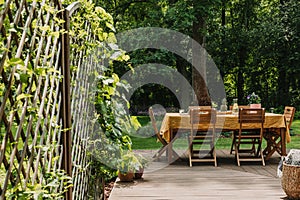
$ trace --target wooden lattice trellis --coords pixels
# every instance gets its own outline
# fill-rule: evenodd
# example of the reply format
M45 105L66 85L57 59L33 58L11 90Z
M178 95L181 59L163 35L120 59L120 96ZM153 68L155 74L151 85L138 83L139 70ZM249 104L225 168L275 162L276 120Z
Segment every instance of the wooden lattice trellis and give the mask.
M85 79L92 63L83 61L85 51L70 56L70 42L77 42L68 35L72 13L81 5L77 2L65 8L58 0L26 1L14 1L8 0L1 6L0 17L0 104L0 140L1 144L0 155L0 199L4 199L11 195L16 195L26 191L41 189L57 194L63 193L65 199L86 199L88 187L88 170L82 170L87 164L85 147L89 125L82 117L84 108L88 107L86 100L87 93L89 85ZM65 191L67 181L66 177L71 177L73 182L71 187ZM70 64L77 66L77 70L71 71ZM76 58L70 62L70 57ZM91 35L86 38L91 40ZM88 22L86 28L89 29Z

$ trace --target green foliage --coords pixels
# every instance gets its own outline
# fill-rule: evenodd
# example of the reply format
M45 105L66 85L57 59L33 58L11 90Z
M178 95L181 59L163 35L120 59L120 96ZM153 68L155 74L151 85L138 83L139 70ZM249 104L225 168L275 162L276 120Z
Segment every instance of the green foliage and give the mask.
M118 161L117 167L120 172L124 173L131 172L135 172L139 170L142 165L140 161L141 161L141 157L137 157L133 152L129 150L126 150L121 152L121 156L119 160Z
M247 96L247 101L248 99L249 104L256 104L261 103L261 100L259 96L254 93L256 92L254 92L252 93Z
M294 117L294 119L300 119L300 111L298 111L296 110Z
M63 171L54 171L47 173L43 176L45 177L44 183L40 184L41 183L37 183L33 185L29 183L26 184L26 188L23 188L23 187L19 181L18 185L14 186L9 186L9 188L6 194L6 197L10 199L35 199L39 200L46 199L54 199L63 198L64 196L64 192L66 192L70 186L71 188L72 186L72 178L69 176ZM59 188L62 187L62 189Z
M147 114L147 116L135 116L140 124L141 126L142 127L146 125L147 125L150 121L151 123L150 118Z
M116 175L117 167L124 151L131 151L131 140L129 136L136 129L140 126L136 118L131 118L126 111L129 107L128 100L119 92L123 90L127 91L130 86L127 83L121 82L118 76L114 71L114 61L123 65L127 65L126 61L130 58L125 52L118 48L115 33L114 22L112 16L103 9L90 2L82 0L80 9L73 17L70 25L72 30L70 34L75 42L71 43L72 47L73 56L82 51L86 52L85 56L93 58L94 64L97 68L91 77L95 79L97 84L94 93L90 94L90 99L94 104L96 111L93 121L94 127L90 130L88 142L88 154L90 158L90 162L89 166L93 172L90 181L92 183L102 177L107 181ZM85 24L90 23L92 33L96 38L92 41L87 41L86 38L89 34ZM75 65L72 70L77 70ZM72 60L76 60L75 56Z
M91 171L92 176L92 180L96 180L94 179L101 177L105 180L105 182L111 181L110 180L117 176L117 170L107 166L108 165L105 165L98 160L96 159L92 159L90 164L92 167L92 173Z
M267 108L283 105L299 105L299 90L296 85L299 80L299 33L299 16L299 1L248 1L244 0L218 1L175 1L155 0L136 2L128 0L115 0L113 4L106 0L98 0L97 4L105 7L114 17L117 31L127 30L138 27L155 26L173 29L193 37L195 23L202 17L207 25L196 33L203 34L206 38L206 48L213 58L222 73L229 104L237 96L240 104L247 104L246 96L254 90L261 98L263 106ZM181 63L178 57L159 50L141 50L130 53L132 68L141 63L157 62L164 63L167 59L167 65L175 67L191 82L191 67L186 63ZM178 106L176 102L170 93L166 93L165 88L156 86L144 86L135 93L130 103L138 108L132 111L144 110L145 105L140 105L146 98L149 105L158 100L157 96L164 95L169 105L160 104L166 106ZM115 72L120 76L127 71L123 65L117 65Z
M58 148L54 148L50 145L46 147L46 143L52 139L52 145L59 138L54 136L52 126L57 126L54 112L59 110L57 102L53 100L60 91L52 91L48 83L60 82L61 78L57 69L59 64L59 53L55 42L63 31L60 27L63 21L54 21L57 17L59 11L54 8L55 3L47 1L41 4L32 5L32 1L23 1L26 5L8 1L9 2L0 1L1 13L0 56L1 61L0 94L1 113L0 126L0 140L4 142L3 138L9 138L1 150L1 190L1 195L8 199L55 199L63 197L63 193L72 185L72 178L67 175L64 171L54 170L50 158L55 159L54 154L59 153ZM27 154L21 160L21 154L26 148ZM5 176L2 176L2 170L6 168ZM45 172L48 167L53 171ZM9 123L5 122L4 118L9 119ZM41 154L47 155L47 158L43 158ZM6 159L11 165L7 167ZM52 109L52 115L47 112ZM49 115L51 115L51 124L49 123L50 119ZM55 32L59 29L62 32ZM38 26L38 24L43 24L43 26ZM48 96L47 92L52 94Z

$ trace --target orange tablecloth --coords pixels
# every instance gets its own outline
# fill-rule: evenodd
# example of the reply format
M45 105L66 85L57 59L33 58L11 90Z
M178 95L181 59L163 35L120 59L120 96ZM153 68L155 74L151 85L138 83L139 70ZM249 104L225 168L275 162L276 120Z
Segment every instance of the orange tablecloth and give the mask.
M189 114L185 113L179 114L181 113L166 113L166 114L162 122L160 132L163 136L164 139L169 142L171 138L170 137L170 132L171 128L191 129L190 118ZM237 130L239 129L238 116L239 115L231 114L226 114L222 113L224 114L217 114L217 116L216 127L217 131L228 131ZM266 113L265 118L264 128L273 128L284 129L286 134L285 139L286 137L286 142L290 142L290 136L289 131L286 127L285 118L283 114ZM199 127L200 128L206 129L209 125L205 125L207 126Z

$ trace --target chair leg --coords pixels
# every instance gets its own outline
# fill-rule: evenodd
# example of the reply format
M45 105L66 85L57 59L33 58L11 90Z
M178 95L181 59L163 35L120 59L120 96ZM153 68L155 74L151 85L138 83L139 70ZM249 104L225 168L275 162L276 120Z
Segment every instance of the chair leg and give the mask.
M211 149L210 153L211 157L214 157L214 144L212 143L214 143L213 139L211 139L210 144L210 149Z
M161 157L161 156L165 151L167 156L168 156L168 145L166 145L164 146L153 156L154 160L159 159L157 158Z
M270 135L269 134L271 133L268 132L266 133L264 133L264 139L265 139L267 143L267 147L263 150L263 154L266 155L271 151L272 141L270 140L272 140Z
M237 161L237 165L240 166L239 153L239 147L237 146L240 146L236 144L236 141L235 144L235 156Z
M232 136L233 140L232 138L232 143L230 153L231 155L234 147L235 141L235 133L233 130L232 134L234 134Z
M192 167L192 143L190 135L188 138L188 141L189 145L188 143L189 149L189 166Z
M264 156L262 150L263 149L260 149L260 153L262 161L262 165L265 166Z
M256 152L255 144L258 143L256 141L256 137L255 139L252 139L252 150L251 150L254 155L258 155L258 153L259 151Z
M213 150L214 162L216 168L217 166L217 161L215 148L214 146Z
M256 157L259 157L259 153L263 154L262 153L262 148L261 147L262 141L263 140L259 139L258 148L257 147Z

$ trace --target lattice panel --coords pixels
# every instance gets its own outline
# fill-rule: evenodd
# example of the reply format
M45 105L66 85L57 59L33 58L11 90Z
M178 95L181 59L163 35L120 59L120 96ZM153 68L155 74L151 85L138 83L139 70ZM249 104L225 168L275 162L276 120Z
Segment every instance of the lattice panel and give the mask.
M30 195L30 191L37 193L51 193L51 195L64 195L66 199L87 199L88 185L90 171L86 154L86 144L90 130L90 124L87 117L92 104L88 101L92 85L89 80L94 72L95 62L93 56L87 56L86 48L72 48L76 46L84 47L85 42L95 42L90 26L87 20L84 25L88 33L85 40L78 40L75 35L65 34L76 19L77 9L80 13L80 3L73 3L65 9L59 2L54 0L30 1L26 0L18 1L7 0L1 7L0 16L0 108L0 140L1 144L0 155L0 199L25 197ZM66 189L66 183L71 181L66 174L72 175L73 187L65 193Z
M1 132L0 137L1 142L0 157L0 191L1 199L7 198L11 195L18 195L25 191L41 189L50 182L57 185L49 190L59 193L62 191L62 187L61 182L58 178L50 174L57 171L56 175L61 173L62 166L62 147L61 143L62 125L61 111L62 99L60 91L62 78L61 69L60 53L62 49L59 33L62 30L60 21L61 17L59 11L63 8L55 1L28 1L24 0L20 1L12 1L8 0L1 6L0 27L0 60L0 97L1 106L0 109L0 128ZM31 186L36 187L32 190Z
M75 37L70 37L71 51L71 83L71 107L73 124L72 122L72 158L73 168L72 172L73 182L73 195L72 199L85 199L87 194L89 183L88 184L90 171L87 167L88 160L86 155L87 151L87 142L91 129L91 125L90 121L92 112L92 108L94 105L90 100L90 93L93 88L93 80L91 80L94 75L97 65L92 55L87 55L86 49L78 48L78 46L84 46L86 41L93 42L93 36L90 30L91 28L89 23L87 20L84 25L86 32L87 30L86 40L78 39ZM70 22L72 27L72 22L76 22L76 17L71 17ZM73 30L76 36L78 30Z

